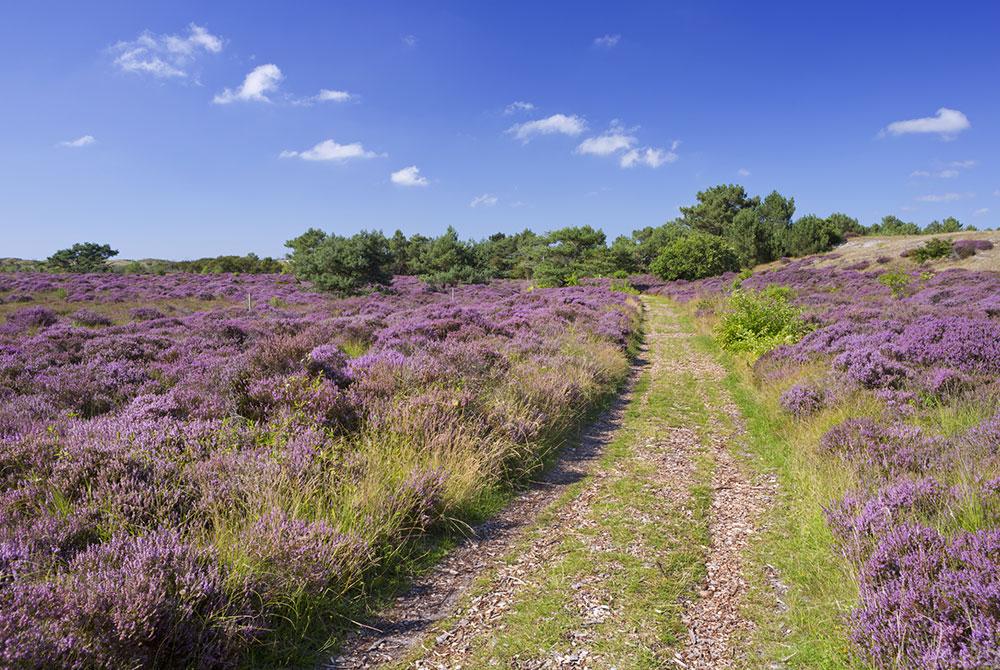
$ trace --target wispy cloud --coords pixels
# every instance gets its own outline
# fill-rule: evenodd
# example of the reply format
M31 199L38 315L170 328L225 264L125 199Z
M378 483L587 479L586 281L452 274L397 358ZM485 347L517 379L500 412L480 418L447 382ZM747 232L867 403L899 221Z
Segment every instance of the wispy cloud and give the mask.
M74 139L60 142L57 146L71 148L80 148L95 144L97 140L91 135L85 135Z
M115 55L114 63L124 72L144 74L159 78L184 78L190 76L190 69L200 55L207 53L220 53L223 48L223 39L208 32L204 27L190 23L187 35L156 35L146 30L133 40L119 42L110 47L110 52Z
M679 145L679 141L673 142L670 150L665 150L660 148L650 147L642 149L633 149L621 156L620 163L621 167L625 168L629 168L639 165L643 165L653 168L657 168L666 163L672 163L678 160L679 157L675 150Z
M958 176L960 171L951 168L933 172L925 170L919 170L911 172L910 177L926 177L949 178L954 178Z
M535 105L532 103L524 101L515 101L506 106L504 110L504 115L510 115L521 112L528 112L535 109Z
M506 132L524 143L529 142L532 137L539 135L561 134L571 136L579 136L586 128L586 123L583 118L573 115L555 114L546 118L526 122L512 126Z
M401 40L404 46L412 48L418 44L418 39L414 34L409 34L402 37Z
M962 170L967 170L976 166L978 162L974 160L962 160L960 161L950 161L943 169L929 170L917 170L910 173L910 177L933 177L949 179L957 177Z
M636 137L620 126L613 126L611 130L601 135L586 139L577 146L576 153L600 156L606 156L614 154L620 151L631 149L637 141Z
M880 136L889 135L897 136L907 134L937 134L943 138L952 138L958 133L972 127L965 114L957 110L946 108L940 108L934 116L892 122L880 132Z
M320 102L346 102L355 98L356 96L346 91L326 89L321 89L319 93L314 98Z
M485 193L473 198L469 205L471 208L484 207L491 207L496 205L498 201L498 197L489 193Z
M617 46L621 38L621 34L605 34L605 35L598 37L593 40L593 46L600 48L609 49Z
M990 213L990 209L985 207L984 208L980 208L974 211L973 214L975 216L982 216L986 215Z
M919 196L915 199L922 202L930 202L934 203L955 201L970 198L975 196L975 194L967 192L962 193L956 192L946 192L948 193L936 194L928 194Z
M213 102L217 104L227 104L239 101L248 101L271 102L266 94L275 92L284 77L280 69L275 64L266 64L257 67L247 74L241 86L235 90L228 88L214 97Z
M751 174L750 170L741 167L737 171L737 175L741 177L747 177L751 175Z
M340 144L331 139L319 143L307 150L301 151L285 150L280 153L280 158L298 158L309 161L335 161L342 162L353 159L368 159L381 156L375 152L366 150L361 143Z
M392 183L402 186L411 187L426 187L429 183L427 178L420 175L420 171L418 167L413 165L401 169L392 173L390 177Z

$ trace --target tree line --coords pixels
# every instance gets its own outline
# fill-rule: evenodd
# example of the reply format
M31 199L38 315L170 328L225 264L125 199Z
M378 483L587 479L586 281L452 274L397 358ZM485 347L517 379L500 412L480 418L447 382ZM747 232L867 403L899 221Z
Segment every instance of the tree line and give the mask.
M530 279L538 286L574 285L580 278L653 273L665 279L697 279L785 258L826 252L850 236L936 234L976 229L950 217L921 227L890 215L870 227L841 212L822 217L810 214L795 219L795 200L774 191L763 197L749 195L741 185L723 184L698 192L692 205L680 208L680 216L661 225L646 227L608 241L603 231L589 226L569 226L541 234L528 230L513 234L497 233L481 240L462 240L452 226L437 238L418 234L407 236L399 230L389 237L381 231L362 231L346 237L312 228L285 244L289 251L284 261L252 254L210 257L189 261L144 260L110 265L109 260L119 253L106 244L83 243L58 251L34 268L60 272L199 273L275 273L288 271L324 290L349 293L388 283L394 275L417 275L435 287L484 282L494 278Z
M362 231L350 236L329 234L314 228L287 242L290 271L326 290L352 293L368 286L388 283L393 275L417 275L435 287L484 281L494 278L531 279L537 286L559 286L577 283L580 277L625 276L650 272L666 279L697 279L773 261L782 257L796 257L827 251L854 235L934 234L976 229L962 226L955 217L933 222L923 229L891 215L866 228L856 219L840 212L823 217L810 214L795 219L795 201L775 191L764 197L750 196L742 186L725 183L699 192L693 205L680 208L680 216L659 226L642 228L609 243L603 231L587 226L565 227L539 235L528 229L512 235L497 233L479 241L461 240L453 227L437 238L416 234L408 237L398 230L390 238L381 231Z

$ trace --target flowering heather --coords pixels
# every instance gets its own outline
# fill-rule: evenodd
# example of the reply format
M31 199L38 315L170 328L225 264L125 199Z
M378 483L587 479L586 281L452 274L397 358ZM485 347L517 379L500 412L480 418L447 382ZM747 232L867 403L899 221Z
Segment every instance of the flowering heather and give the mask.
M862 656L875 668L1000 668L1000 414L961 431L942 419L961 420L997 410L1000 369L1000 273L950 270L933 274L895 273L886 285L879 281L880 267L819 268L802 258L743 280L741 289L760 290L771 285L788 286L814 330L795 343L778 346L758 359L752 368L759 383L783 385L803 367L828 369L827 383L838 390L825 404L859 401L859 407L881 409L878 418L848 418L827 431L819 441L819 451L846 465L853 490L827 506L825 514L839 553L853 565L861 599L850 619L850 635ZM648 290L685 301L723 295L732 290L731 278L651 285ZM811 388L795 384L779 398L780 405L797 419L809 414L817 405ZM954 253L963 248L988 248L958 241Z
M820 440L821 451L837 456L867 472L888 476L898 473L921 473L926 471L940 459L944 449L941 439L925 435L920 428L903 424L884 425L869 419L848 419L829 430Z
M824 406L825 394L820 390L806 385L794 385L782 394L779 401L782 407L791 414L800 418L816 413Z
M860 605L854 613L852 637L875 668L1000 668L1000 545L1000 529L962 533L948 539L934 529L914 524L903 524L888 531L862 569L860 576Z
M391 571L419 536L472 508L483 492L533 467L627 372L626 350L639 312L634 298L599 285L530 291L515 281L436 292L412 278L397 278L387 293L333 300L286 276L194 276L51 275L27 273L0 277L0 667L233 667L263 653L270 665L287 665L302 650L322 644L348 616L362 608L371 583Z

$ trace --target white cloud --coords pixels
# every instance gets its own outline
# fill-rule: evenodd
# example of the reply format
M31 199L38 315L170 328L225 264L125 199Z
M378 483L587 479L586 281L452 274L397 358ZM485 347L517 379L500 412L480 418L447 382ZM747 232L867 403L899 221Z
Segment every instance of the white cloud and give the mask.
M988 208L983 207L985 208L980 208L974 211L973 214L975 216L983 216L990 213L990 209Z
M328 101L337 102L345 102L353 99L355 96L347 91L326 89L321 89L315 98L317 101L324 102Z
M740 167L737 171L737 175L741 177L747 177L751 175L751 173L748 169Z
M631 149L637 141L635 136L629 134L627 130L618 125L613 125L611 130L604 134L586 139L577 146L576 153L603 156L611 155L623 150Z
M949 202L974 197L975 193L969 193L947 192L949 193L937 194L928 194L916 197L916 200L923 202Z
M526 143L535 135L562 134L572 136L576 136L582 133L586 128L586 122L580 117L573 115L555 114L546 118L526 122L512 126L506 132L513 135L518 139Z
M342 162L352 159L361 158L365 159L377 157L379 154L365 149L361 143L339 144L333 140L329 139L315 145L310 149L302 151L285 150L280 153L279 158L298 158L309 161L338 161Z
M966 115L960 111L947 108L940 108L935 116L892 122L879 135L887 134L896 136L914 133L930 133L937 134L945 138L949 138L964 130L968 129L971 125Z
M666 151L660 148L650 147L642 149L633 149L621 156L620 163L621 167L626 168L630 168L636 165L643 165L654 168L658 168L665 163L670 163L674 162L678 159L678 155L672 150Z
M521 112L526 112L534 110L536 106L532 103L523 101L515 101L508 105L504 110L504 115L509 115Z
M91 135L85 135L78 138L71 140L60 142L58 146L72 148L82 148L96 143L96 139Z
M993 193L994 196L1000 197L1000 189L996 189Z
M409 34L402 37L401 40L404 45L411 48L416 46L418 42L418 39L415 35Z
M408 166L392 173L390 179L395 184L408 187L415 186L427 186L429 183L428 179L420 175L419 167L413 166Z
M203 27L190 23L187 36L171 35L156 35L148 31L143 32L135 40L118 42L109 49L115 56L114 62L122 71L149 75L160 78L184 78L190 75L189 69L202 53L220 53L224 47L222 39L210 33Z
M974 167L978 165L978 161L974 160L963 160L959 161L953 161L949 163L950 167L958 169L969 169Z
M275 64L266 64L257 67L247 74L241 86L235 90L227 88L221 93L216 95L212 101L216 104L227 104L238 101L251 101L270 102L267 94L276 91L283 78L281 70Z
M615 120L608 131L603 134L585 139L577 147L574 153L588 155L605 156L620 155L619 163L622 168L628 168L638 165L644 165L655 168L667 163L676 161L678 157L675 151L680 142L675 141L672 145L670 150L654 147L636 147L637 139L633 133L639 128L627 129Z
M497 204L498 200L497 196L488 193L484 193L472 199L469 205L470 207L475 208L482 206L485 207L491 207Z
M621 38L621 34L606 34L593 40L593 45L600 48L605 48L609 49L615 47L619 42Z

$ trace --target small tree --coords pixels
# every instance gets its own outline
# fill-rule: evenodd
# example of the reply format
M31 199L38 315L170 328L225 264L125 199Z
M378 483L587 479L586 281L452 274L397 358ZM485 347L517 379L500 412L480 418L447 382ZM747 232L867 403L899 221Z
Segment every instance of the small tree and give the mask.
M57 251L46 260L48 266L55 271L82 273L109 272L110 268L107 261L118 254L117 250L112 249L108 244L101 245L94 243L76 243L70 248Z
M680 279L693 280L739 270L740 265L738 255L731 245L720 237L703 233L694 233L678 238L664 247L660 254L651 265L651 272L666 280Z
M904 221L893 215L886 215L879 224L874 224L871 228L871 234L888 235L915 235L920 233L920 227L913 223Z
M807 215L795 221L787 232L784 246L786 254L792 256L802 256L826 251L843 241L841 234L827 219L822 219L814 215Z
M743 186L732 184L724 184L712 187L697 193L698 204L687 207L680 207L684 223L696 230L710 234L719 235L731 224L733 219L740 210L747 208L754 208L761 204L759 197L749 197Z
M387 283L391 280L388 241L380 231L362 231L350 237L327 235L321 231L311 229L301 236L285 243L292 251L289 258L293 271L298 277L312 282L320 289L348 293L355 292L369 285Z
M433 286L447 286L465 283L478 283L486 281L486 274L478 266L473 247L468 243L460 240L455 229L449 226L444 234L432 241L424 250L420 264L422 269L421 278Z

